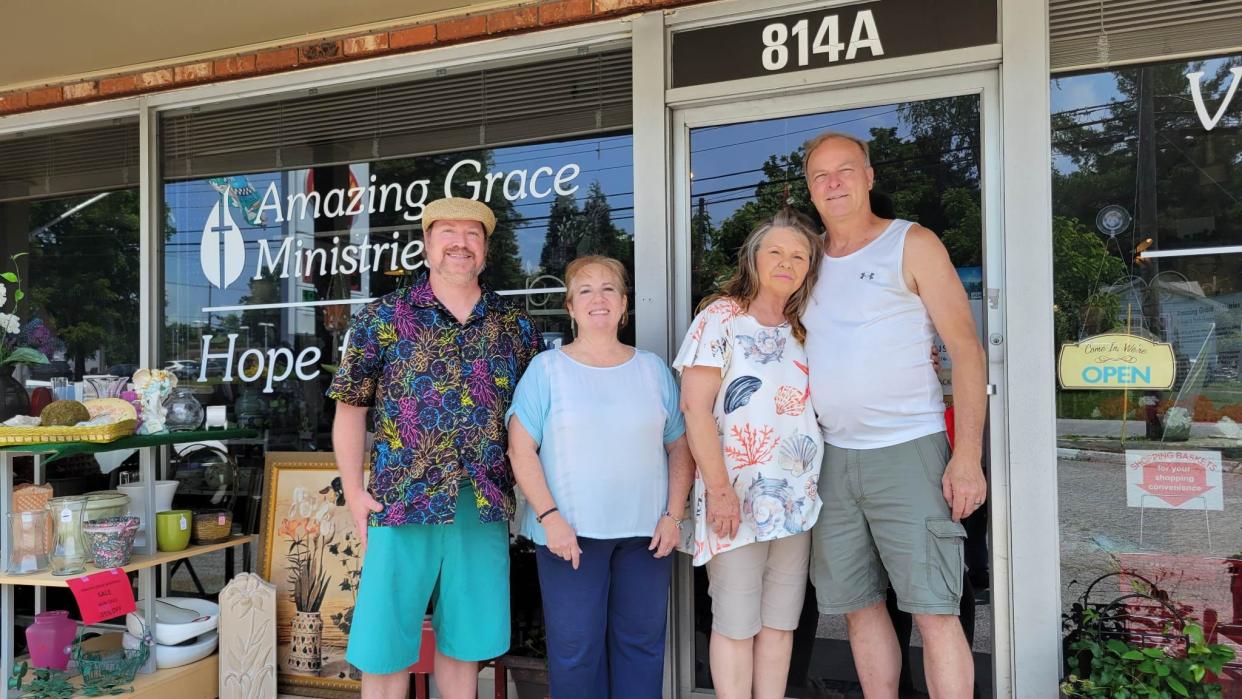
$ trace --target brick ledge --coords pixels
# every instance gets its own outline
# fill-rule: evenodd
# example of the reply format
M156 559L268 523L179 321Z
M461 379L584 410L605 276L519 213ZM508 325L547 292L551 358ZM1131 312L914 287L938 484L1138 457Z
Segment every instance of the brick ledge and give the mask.
M364 34L342 34L252 51L195 60L86 80L79 80L0 93L0 116L140 94L158 92L194 84L217 82L398 53L413 52L437 47L582 23L650 10L703 3L710 0L538 0L528 3L485 12L465 13Z

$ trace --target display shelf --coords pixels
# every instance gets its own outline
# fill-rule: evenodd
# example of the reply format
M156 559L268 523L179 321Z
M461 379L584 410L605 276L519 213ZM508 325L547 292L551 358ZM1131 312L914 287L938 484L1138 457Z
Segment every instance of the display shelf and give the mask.
M229 538L229 540L211 544L193 545L181 551L173 552L158 552L152 555L135 553L130 563L122 568L127 573L170 563L180 560L253 542L256 538L253 534ZM0 574L0 585L7 585L45 587L68 587L69 580L101 572L102 571L89 563L86 572L78 575L56 576L47 571L26 575Z
M69 442L38 444L8 445L0 447L0 452L6 451L42 456L45 464L69 456L146 447L199 442L213 440L227 440L253 438L259 434L256 430L240 428L168 432L145 435L129 435L110 442L101 443L93 442Z
M122 696L155 699L166 699L174 696L178 699L215 699L218 695L219 669L218 651L206 658L180 667L163 669L147 674L139 673L132 684L132 693L127 693ZM108 650L121 648L121 635L117 633L89 639L82 643L86 650ZM68 680L76 689L81 687L81 676L76 674ZM27 655L16 659L16 664L28 659ZM28 682L33 675L27 675Z
M162 461L169 445L215 440L249 439L257 436L257 431L249 429L217 429L147 435L132 435L106 443L76 443L0 446L0 543L9 539L7 514L13 493L14 462L18 456L32 456L34 481L42 484L47 463L70 455L91 454L126 449L138 449L140 482L145 484L143 521L155 522L155 481L163 475ZM216 696L218 663L215 656L181 668L157 671L153 654L140 672L132 697L164 697L176 695L180 699L208 699ZM191 547L179 552L157 552L155 536L148 536L144 545L136 548L134 558L124 570L137 573L138 610L145 618L154 618L158 576L166 576L167 565L188 558L253 542L254 536L244 535L216 544ZM46 573L21 576L0 574L0 680L7 679L13 667L14 639L9 630L14 628L14 587L34 586L36 611L41 610L46 587L67 587L67 580L74 576L62 578ZM11 695L6 684L0 681L0 699L8 699ZM96 569L91 565L85 575Z

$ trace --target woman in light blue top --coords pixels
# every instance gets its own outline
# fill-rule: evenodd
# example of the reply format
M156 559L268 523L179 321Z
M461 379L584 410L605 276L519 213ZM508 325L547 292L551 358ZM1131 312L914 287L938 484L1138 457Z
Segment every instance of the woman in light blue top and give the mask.
M578 329L574 342L536 356L518 384L509 413L509 453L517 482L528 503L521 531L535 542L547 636L551 691L554 699L658 699L662 692L666 610L673 548L676 544L694 469L686 441L677 385L661 358L621 343L617 334L626 316L625 267L611 258L592 256L573 261L566 270L566 306Z

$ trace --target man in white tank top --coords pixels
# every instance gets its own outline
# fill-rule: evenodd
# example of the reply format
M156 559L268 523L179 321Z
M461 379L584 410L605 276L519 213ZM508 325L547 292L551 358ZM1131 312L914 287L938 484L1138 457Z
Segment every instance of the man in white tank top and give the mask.
M846 614L852 651L865 696L869 699L897 699L901 657L897 639L884 602L889 585L896 593L899 608L913 615L923 638L927 686L933 699L964 699L973 695L973 659L958 618L964 566L962 519L983 505L988 489L981 469L982 433L986 409L985 360L964 289L942 243L932 231L907 221L881 219L872 212L869 195L875 177L866 143L843 134L824 134L806 143L805 169L811 197L827 230L819 280L804 318L812 400L826 444L819 485L823 508L813 531L812 575L821 614ZM938 333L953 360L955 447L949 454L940 385L929 357L932 339Z

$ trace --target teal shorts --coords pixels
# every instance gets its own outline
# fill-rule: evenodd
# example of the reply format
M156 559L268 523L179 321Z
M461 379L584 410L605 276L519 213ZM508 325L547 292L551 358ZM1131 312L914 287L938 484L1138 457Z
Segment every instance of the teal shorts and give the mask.
M346 659L363 673L388 674L405 670L419 659L422 623L430 602L434 602L433 624L437 649L446 656L463 661L484 661L506 653L510 643L508 522L480 523L473 488L463 485L459 494L454 524L368 527L368 539L346 655Z

